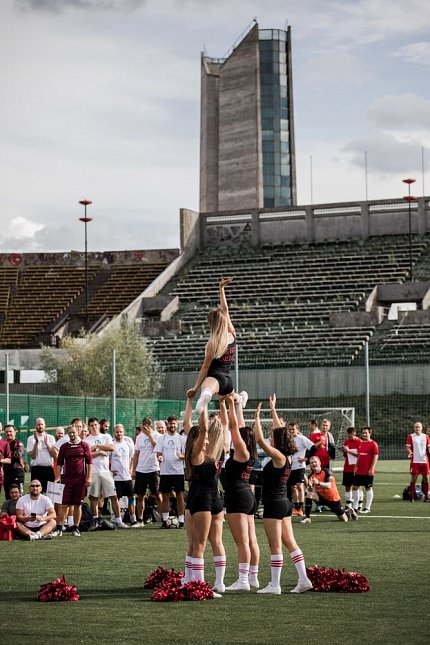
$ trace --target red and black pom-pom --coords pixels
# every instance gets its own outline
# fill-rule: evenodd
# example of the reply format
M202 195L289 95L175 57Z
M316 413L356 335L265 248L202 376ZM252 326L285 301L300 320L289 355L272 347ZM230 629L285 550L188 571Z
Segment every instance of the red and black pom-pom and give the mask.
M151 572L144 584L144 588L149 588L154 589L150 599L155 602L201 601L215 598L212 589L207 583L193 581L184 585L180 584L184 574L171 569L170 570L159 567Z
M67 583L63 574L62 578L57 578L52 582L41 585L38 595L38 600L42 602L74 601L79 601L79 594L77 593L76 586Z
M362 593L370 591L370 587L368 579L364 575L354 572L346 572L343 568L339 569L320 567L315 565L306 569L307 574L313 585L313 591L318 592L356 593Z

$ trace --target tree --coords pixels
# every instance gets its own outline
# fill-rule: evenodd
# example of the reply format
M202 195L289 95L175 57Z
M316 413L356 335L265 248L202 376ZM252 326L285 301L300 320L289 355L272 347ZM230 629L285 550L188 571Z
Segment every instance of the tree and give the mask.
M112 396L112 357L114 348L116 353L116 393L118 398L156 398L160 391L163 375L162 368L134 324L123 319L118 327L111 329L101 336L85 334L78 338L69 336L63 338L60 352L48 347L42 347L42 364L47 376L48 382L57 384L59 394L71 396Z

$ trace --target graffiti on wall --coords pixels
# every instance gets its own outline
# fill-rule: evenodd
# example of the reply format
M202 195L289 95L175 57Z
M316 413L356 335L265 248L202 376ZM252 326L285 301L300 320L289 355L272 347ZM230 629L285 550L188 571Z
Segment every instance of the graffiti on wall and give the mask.
M209 245L249 245L252 241L252 227L250 222L240 223L217 225L209 225L206 229L206 244Z

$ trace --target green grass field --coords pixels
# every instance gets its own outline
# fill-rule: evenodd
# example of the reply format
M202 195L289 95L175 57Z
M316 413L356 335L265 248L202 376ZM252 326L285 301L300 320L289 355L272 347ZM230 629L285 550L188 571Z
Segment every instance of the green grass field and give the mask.
M85 534L79 539L66 535L60 539L44 542L0 542L0 590L1 612L0 643L6 645L19 643L124 643L263 644L305 644L321 641L336 645L352 643L422 645L428 638L430 607L427 587L430 576L430 567L427 543L430 529L430 504L412 504L392 497L400 494L408 482L407 461L397 462L380 462L375 484L375 499L371 514L344 525L329 513L316 516L311 525L302 525L293 517L296 539L304 553L307 565L342 567L365 574L370 580L371 592L362 594L339 594L309 593L297 596L288 594L296 581L295 569L286 554L282 578L282 596L261 596L254 592L225 594L222 599L195 603L150 603L150 591L143 590L143 584L150 571L159 565L182 569L186 545L185 531L180 530L162 531L155 525L138 530ZM82 599L76 603L39 603L36 598L40 585L64 573L68 582L75 583ZM261 521L256 522L261 551L260 584L265 586L269 579L269 555ZM234 543L227 527L224 540L227 552L227 585L237 579L237 561ZM208 548L206 562L206 580L213 581L212 556Z

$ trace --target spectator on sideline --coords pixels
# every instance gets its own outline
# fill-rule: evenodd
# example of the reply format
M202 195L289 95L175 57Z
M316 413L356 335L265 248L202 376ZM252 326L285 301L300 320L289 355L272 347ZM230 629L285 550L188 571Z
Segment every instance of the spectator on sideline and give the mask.
M120 512L119 504L112 474L109 468L109 455L114 449L114 444L112 438L109 434L102 434L100 431L99 420L95 417L91 417L88 422L90 434L84 441L90 445L93 460L92 483L88 492L91 511L95 527L100 526L98 511L98 503L99 497L109 498L111 502L113 512L115 517L114 521L118 529L130 528L122 522Z
M110 422L108 419L102 418L99 423L100 423L100 430L101 434L105 434L109 433L110 423Z
M1 514L11 516L16 515L16 504L18 500L21 496L21 490L19 484L11 484L9 488L9 493L10 497L4 501L1 510Z
M353 496L352 489L354 482L354 472L357 461L359 448L361 441L356 435L356 431L355 427L350 427L346 429L347 435L341 448L345 458L343 470L343 475L342 484L345 489L345 498L346 506L350 509L353 505Z
M122 424L116 424L114 428L114 449L110 456L110 467L113 475L116 492L119 500L123 497L127 497L129 515L131 525L136 524L135 505L135 500L133 494L133 483L131 473L132 463L135 450L134 443L130 438L125 436L124 427Z
M312 419L311 421L310 419L309 425L310 431L309 438L311 438L311 435L315 433L320 433L320 431L318 425L318 421L314 419Z
M306 459L306 455L307 451L314 451L315 447L312 441L301 433L297 423L289 423L288 427L297 449L297 452L293 453L291 459L291 470L288 481L288 485L292 493L292 500L294 507L292 511L292 515L303 516L304 512L305 493Z
M66 435L64 427L60 426L58 426L55 430L54 437L55 435L55 439L56 443L58 441Z
M160 486L159 490L162 497L162 528L167 528L167 521L169 517L169 513L170 497L173 490L176 494L178 513L179 527L184 528L184 515L185 511L184 496L184 465L186 436L178 434L178 421L176 416L169 416L167 420L167 433L158 437L155 450L160 463Z
M161 510L161 496L159 492L160 480L160 464L155 451L158 438L164 435L154 430L152 426L152 419L146 417L142 420L141 429L141 433L136 437L135 449L131 471L132 476L135 480L134 489L134 493L137 497L136 523L131 526L138 528L143 526L143 516L145 508L145 498L148 488L150 493L156 500L160 512Z
M4 480L4 465L11 465L11 453L10 446L7 439L0 438L0 493L2 488Z
M54 481L55 477L53 466L53 461L57 454L55 447L55 438L46 432L46 426L43 418L37 418L35 422L36 429L34 435L30 436L27 441L27 452L31 459L31 478L40 481L42 486L42 493L46 492L48 481Z
M17 500L16 506L17 528L16 530L18 535L26 539L31 540L46 539L50 537L56 525L54 507L52 502L46 495L42 494L42 486L40 481L36 479L32 479L29 488L29 494L24 495Z
M310 434L309 439L315 444L316 450L311 454L318 456L321 462L322 468L330 468L330 459L334 459L335 455L335 446L334 439L330 431L331 424L330 420L324 418L321 423L321 428L316 427ZM322 512L322 508L320 504L317 504L316 508L316 512Z
M310 472L308 478L308 482L305 506L306 517L300 522L304 524L311 522L310 514L313 500L320 506L325 505L336 515L341 522L347 522L349 518L353 520L357 520L357 514L352 508L347 513L341 504L341 500L334 477L328 468L322 467L320 459L316 456L310 457Z
M166 423L164 420L160 420L156 422L156 426L155 427L156 431L160 434L164 434L167 432L167 428Z
M366 507L359 512L363 513L370 513L374 495L373 492L373 482L379 454L379 448L377 443L371 439L372 431L370 427L363 427L361 431L362 436L362 440L359 447L357 462L355 466L353 493L353 508L357 512L359 501L359 489L362 485L366 490Z
M61 445L58 455L56 470L56 481L64 484L63 498L57 512L57 527L54 533L54 537L61 537L63 532L63 525L68 507L73 507L73 523L71 532L74 537L80 537L79 526L82 514L82 504L85 498L88 486L92 483L92 459L91 450L88 444L80 439L77 428L71 424L68 429L68 440Z
M423 434L423 427L421 422L415 422L414 427L414 432L408 435L406 442L406 448L410 462L410 466L411 480L409 489L410 491L410 501L414 503L415 497L415 487L418 476L422 475L422 489L424 496L424 502L428 501L429 487L429 480L428 476L430 471L428 451L430 446L430 436L427 434Z
M24 458L25 448L23 443L16 438L16 429L12 424L8 423L5 427L4 431L5 437L9 444L11 455L11 464L4 464L4 480L5 498L9 500L9 489L12 484L18 484L22 496L24 488L23 490L25 476L24 463Z

